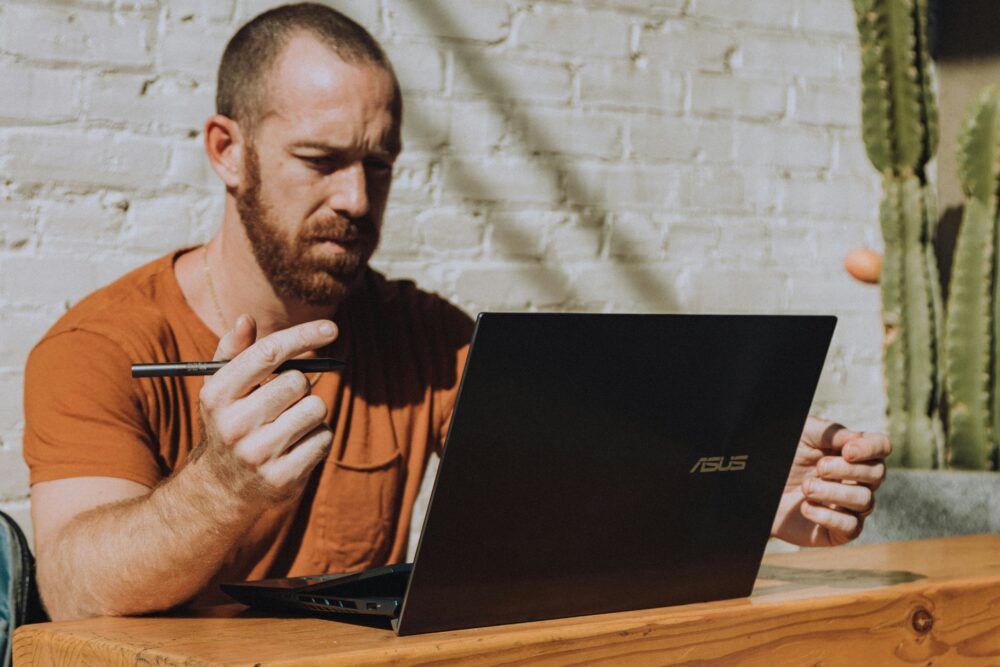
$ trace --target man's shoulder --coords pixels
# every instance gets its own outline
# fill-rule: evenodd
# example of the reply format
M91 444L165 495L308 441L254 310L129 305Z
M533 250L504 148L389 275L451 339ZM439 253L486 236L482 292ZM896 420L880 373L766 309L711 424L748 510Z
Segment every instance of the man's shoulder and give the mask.
M141 341L162 341L170 336L169 315L178 307L179 288L173 275L173 261L181 251L176 251L140 266L87 296L72 307L52 326L39 342L40 344L51 338L73 332L80 331L103 336L129 351L142 346Z
M391 279L373 269L369 269L365 280L366 286L365 291L366 299L373 301L382 309L408 314L411 318L428 319L431 323L444 324L467 322L471 323L471 318L460 308L438 293L421 288L412 279L400 278Z

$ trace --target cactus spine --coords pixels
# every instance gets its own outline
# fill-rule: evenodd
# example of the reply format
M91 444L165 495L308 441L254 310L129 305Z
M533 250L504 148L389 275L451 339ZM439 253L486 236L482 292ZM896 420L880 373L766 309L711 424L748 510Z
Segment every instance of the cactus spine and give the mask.
M1000 89L992 87L984 90L968 111L959 139L959 175L966 198L962 221L956 245L953 276L951 280L948 307L946 359L949 415L948 462L951 467L970 469L989 469L993 467L994 437L1000 423L1000 397L995 390L1000 361L995 353L997 337L997 311L1000 306L1000 296L997 292L997 195L1000 177Z
M882 174L884 196L880 212L885 254L881 278L883 305L884 356L889 402L890 436L895 446L893 461L909 467L937 467L943 464L944 437L940 411L942 376L937 363L943 316L933 243L936 223L933 194L925 169L937 148L937 111L930 83L930 61L927 45L927 0L854 0L861 50L862 109L863 137L869 159Z

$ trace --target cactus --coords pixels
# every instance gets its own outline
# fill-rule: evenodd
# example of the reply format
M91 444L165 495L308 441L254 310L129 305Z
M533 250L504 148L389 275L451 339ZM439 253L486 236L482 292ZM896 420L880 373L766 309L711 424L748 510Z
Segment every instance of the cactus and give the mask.
M936 222L932 192L925 169L937 147L937 111L930 83L930 60L927 48L927 0L854 0L861 49L862 110L863 138L870 161L883 175L884 197L880 213L885 252L881 278L883 305L884 355L889 403L890 436L895 446L893 461L911 467L936 467L943 464L944 430L940 415L942 376L938 362L943 313L933 243Z
M948 463L952 468L989 469L994 465L994 435L1000 425L1000 392L995 391L996 378L1000 377L1000 360L995 353L1000 296L997 291L997 195L1000 184L1000 89L991 87L984 90L968 112L959 139L959 174L966 200L955 252L955 258L948 303L946 362L949 413Z

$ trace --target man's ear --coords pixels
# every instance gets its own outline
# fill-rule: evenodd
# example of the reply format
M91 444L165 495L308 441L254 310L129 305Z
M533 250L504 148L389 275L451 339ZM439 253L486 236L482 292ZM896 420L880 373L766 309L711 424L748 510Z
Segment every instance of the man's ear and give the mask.
M216 114L209 118L206 123L204 135L206 153L213 169L224 183L228 189L238 189L243 177L245 139L240 127L237 122L225 116Z

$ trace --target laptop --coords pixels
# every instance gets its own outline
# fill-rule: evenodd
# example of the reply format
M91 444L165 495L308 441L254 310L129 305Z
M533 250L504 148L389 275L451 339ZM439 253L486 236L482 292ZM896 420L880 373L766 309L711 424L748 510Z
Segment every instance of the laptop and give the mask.
M837 318L825 316L542 314L484 313L479 316L414 562L357 572L224 584L222 589L241 603L271 611L295 610L336 618L381 617L403 635L665 606L748 596L752 591L778 503L821 372Z

